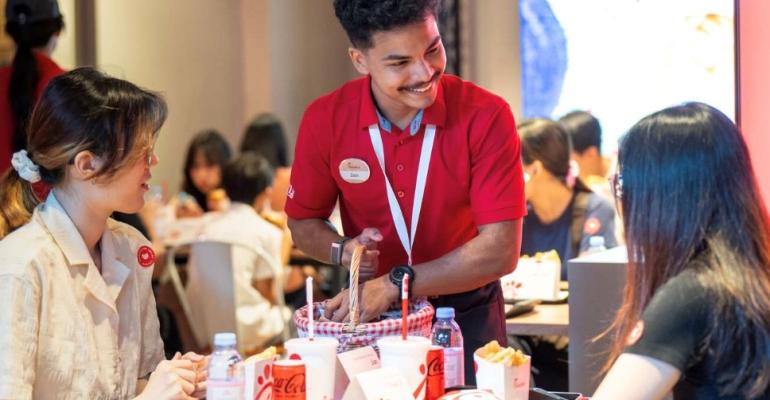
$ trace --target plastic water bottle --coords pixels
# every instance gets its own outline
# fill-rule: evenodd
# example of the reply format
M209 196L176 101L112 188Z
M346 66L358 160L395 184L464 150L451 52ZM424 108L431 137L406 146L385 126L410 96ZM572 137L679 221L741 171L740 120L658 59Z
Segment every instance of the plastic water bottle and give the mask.
M431 336L433 344L444 348L444 366L445 388L465 385L463 339L459 325L454 321L455 311L453 307L440 307L436 309L437 322L433 325Z
M209 400L243 400L244 388L244 382L241 362L242 358L236 349L236 335L233 333L217 333L214 338L214 351L211 356L209 363L209 372L206 397Z
M589 247L585 253L590 254L601 252L608 249L605 246L605 241L603 236L591 236L589 239Z

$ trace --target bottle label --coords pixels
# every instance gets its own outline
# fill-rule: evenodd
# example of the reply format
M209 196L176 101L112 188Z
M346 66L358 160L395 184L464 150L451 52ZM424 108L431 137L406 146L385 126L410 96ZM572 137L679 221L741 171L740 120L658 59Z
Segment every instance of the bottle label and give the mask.
M443 328L435 328L433 335L433 344L443 347L450 347L452 344L451 340L452 338L452 331L451 327L447 327Z
M206 398L209 400L242 400L242 397L244 389L243 381L227 381L223 382L219 381L213 381L209 380L207 383Z
M459 347L449 348L450 347L444 349L444 369L445 387L461 386L464 385L464 355L463 348Z

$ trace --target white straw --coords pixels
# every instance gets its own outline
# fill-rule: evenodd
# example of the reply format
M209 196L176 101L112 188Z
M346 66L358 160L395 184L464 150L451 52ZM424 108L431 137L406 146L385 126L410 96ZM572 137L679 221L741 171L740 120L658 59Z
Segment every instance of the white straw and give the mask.
M309 337L312 341L314 338L314 315L313 292L313 278L309 276L306 280L306 299L308 307L308 312L309 320L308 331Z

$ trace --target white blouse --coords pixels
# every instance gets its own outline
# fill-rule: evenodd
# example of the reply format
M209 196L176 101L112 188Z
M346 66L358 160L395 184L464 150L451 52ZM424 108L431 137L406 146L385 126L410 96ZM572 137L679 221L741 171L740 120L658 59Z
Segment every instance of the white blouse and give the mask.
M151 281L153 264L139 261L140 254L146 255L150 244L139 232L127 225L110 219L101 240L102 274L98 271L81 236L66 212L51 192L45 203L36 208L31 221L0 241L0 399L122 399L135 397L137 379L150 373L164 357Z

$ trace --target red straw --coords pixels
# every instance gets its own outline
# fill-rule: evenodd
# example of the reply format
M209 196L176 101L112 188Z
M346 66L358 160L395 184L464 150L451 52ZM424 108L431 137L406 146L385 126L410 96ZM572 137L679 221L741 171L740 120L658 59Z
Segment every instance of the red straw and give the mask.
M402 340L407 340L407 326L408 304L409 276L405 274L402 281L401 299L402 317L402 328L401 330Z

